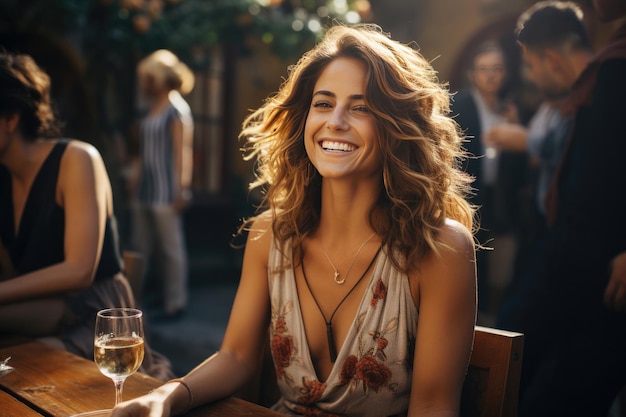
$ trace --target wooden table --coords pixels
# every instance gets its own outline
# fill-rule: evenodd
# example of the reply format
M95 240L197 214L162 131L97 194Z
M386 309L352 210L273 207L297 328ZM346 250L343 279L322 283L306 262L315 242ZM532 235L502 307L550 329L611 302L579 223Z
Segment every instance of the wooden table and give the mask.
M0 378L0 414L4 417L65 417L87 411L112 408L114 404L115 393L112 381L100 373L94 362L65 351L53 348L39 342L22 339L16 339L12 341L0 341L0 360L10 356L10 365L14 367L14 371ZM193 417L236 416L263 417L277 417L281 414L241 399L232 397L191 410L186 416ZM136 373L125 380L123 396L124 400L135 398L160 385L160 381L144 374Z

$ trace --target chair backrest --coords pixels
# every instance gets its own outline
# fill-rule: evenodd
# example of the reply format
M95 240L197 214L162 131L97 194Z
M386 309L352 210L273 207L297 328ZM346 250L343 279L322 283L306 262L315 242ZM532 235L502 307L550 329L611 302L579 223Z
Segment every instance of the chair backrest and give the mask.
M143 257L140 253L127 250L123 252L124 268L124 273L131 287L137 305L141 304L143 274L144 272L144 261Z
M474 334L474 344L469 366L463 388L461 404L461 417L516 417L524 338L523 334L491 328L476 326ZM267 348L265 350L262 366L252 382L247 385L240 393L240 397L264 406L271 406L280 396L276 382L276 377L271 356Z
M461 417L516 417L522 360L524 335L520 333L512 332L486 327L476 326L474 336L474 345L466 378L463 388L461 407Z

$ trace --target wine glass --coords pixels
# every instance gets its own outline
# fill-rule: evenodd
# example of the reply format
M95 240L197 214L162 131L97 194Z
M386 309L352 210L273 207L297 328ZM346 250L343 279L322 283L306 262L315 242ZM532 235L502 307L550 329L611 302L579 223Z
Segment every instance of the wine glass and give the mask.
M116 405L122 401L123 381L140 367L144 357L144 344L142 318L142 311L134 308L111 308L98 311L96 318L94 346L94 360L100 371L114 382L116 394L115 403Z

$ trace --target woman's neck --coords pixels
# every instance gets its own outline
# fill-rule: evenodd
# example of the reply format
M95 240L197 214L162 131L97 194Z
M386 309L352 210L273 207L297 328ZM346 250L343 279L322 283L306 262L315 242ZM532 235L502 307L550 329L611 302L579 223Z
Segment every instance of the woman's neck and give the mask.
M26 183L35 175L42 159L42 152L47 152L52 142L37 140L30 141L16 136L3 157L2 163L11 174L16 181Z
M378 191L368 186L352 185L336 181L329 181L322 186L322 204L318 234L325 239L342 242L348 242L352 240L360 241L373 232L369 223L370 213L378 198Z
M169 91L163 91L155 96L151 108L150 106L149 114L154 115L158 114L165 108L169 105Z

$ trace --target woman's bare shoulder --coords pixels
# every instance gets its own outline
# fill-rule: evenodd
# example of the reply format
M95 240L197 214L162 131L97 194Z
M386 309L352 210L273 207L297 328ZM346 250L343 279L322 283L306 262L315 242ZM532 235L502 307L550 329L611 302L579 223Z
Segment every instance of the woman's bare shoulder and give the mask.
M93 156L95 155L99 157L101 156L100 153L95 146L87 142L80 140L69 140L67 148L68 152L72 152L78 154L87 154Z
M440 247L438 251L433 251L425 258L414 276L418 281L421 297L427 294L444 303L452 297L456 297L457 292L471 297L475 292L476 279L475 258L475 247L473 236L465 226L455 220L446 220L440 231L439 237Z
M245 227L243 235L247 234L244 253L242 276L262 276L257 271L266 271L269 264L271 244L273 237L271 217L266 212L253 217Z
M465 253L474 251L475 247L474 239L470 231L461 223L455 220L448 218L440 229L439 238L444 247L455 252Z
M456 280L459 274L472 278L475 261L475 247L473 237L469 230L461 223L452 219L447 219L439 230L438 238L440 243L438 249L429 253L425 258L421 259L409 273L412 284L415 300L419 299L418 289L428 288L434 286L438 288L447 286L444 282L452 283Z
M78 192L78 194L95 192L99 196L104 197L100 201L108 203L107 213L111 214L113 209L112 204L112 192L107 170L103 159L100 153L95 146L86 142L78 140L70 140L61 160L61 165L59 173L59 192L62 194Z
M67 161L70 163L82 164L99 165L103 163L101 154L95 146L86 142L78 140L69 141L63 158L64 162Z
M268 254L273 237L272 224L272 215L269 210L261 213L254 217L250 222L250 224L245 227L247 234L246 251L251 251L258 253Z
M248 224L245 228L248 234L248 240L265 240L272 236L272 216L271 211L267 210L258 214L251 219Z

